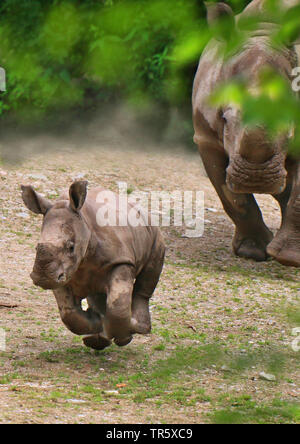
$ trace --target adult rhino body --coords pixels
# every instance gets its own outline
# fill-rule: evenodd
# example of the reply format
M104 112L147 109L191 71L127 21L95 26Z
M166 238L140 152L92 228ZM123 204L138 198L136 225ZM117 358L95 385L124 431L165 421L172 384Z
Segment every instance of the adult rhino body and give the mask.
M294 131L279 135L274 141L268 138L266 128L260 127L248 128L242 124L242 110L230 103L222 108L215 108L209 105L209 97L221 85L238 77L246 79L249 90L256 94L260 72L268 66L290 82L293 69L299 65L295 48L281 47L274 48L271 44L271 35L277 24L265 22L263 18L258 30L249 34L242 47L238 52L225 59L223 55L225 42L220 39L211 40L202 55L194 82L193 97L193 117L195 133L194 140L198 146L206 171L222 202L225 210L236 226L233 242L233 248L236 255L258 261L266 260L269 254L284 265L300 266L300 164L298 160L289 156L287 152L288 140ZM272 194L280 205L282 213L282 225L275 238L264 222L261 212L253 195L255 193ZM227 14L231 21L234 13L227 4L208 4L208 20L211 24L217 19ZM234 22L247 15L264 13L264 0L254 0ZM289 6L297 2L289 1Z
M71 332L80 335L88 335L84 340L85 345L97 349L102 349L111 344L112 338L119 347L128 344L131 340L134 333L145 334L151 332L151 322L149 310L149 300L157 285L163 265L165 248L161 233L156 227L144 226L107 226L96 217L101 205L97 198L101 192L107 193L102 188L94 188L87 193L87 182L79 181L72 184L68 192L64 193L54 204L40 195L30 186L22 186L22 196L25 204L33 213L44 215L41 237L37 247L37 252L34 267L31 276L34 284L46 289L52 289L56 298L62 321ZM123 211L116 195L115 202L111 201L112 208L107 210L117 211L116 217ZM82 310L81 303L82 299L87 299L89 307L87 311Z

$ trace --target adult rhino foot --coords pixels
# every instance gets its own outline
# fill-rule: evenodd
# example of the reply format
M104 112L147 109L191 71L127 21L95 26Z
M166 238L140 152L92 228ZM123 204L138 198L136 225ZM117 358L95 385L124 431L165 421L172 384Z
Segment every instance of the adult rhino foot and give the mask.
M247 237L241 238L237 233L233 242L233 248L236 255L240 257L248 259L252 259L258 262L266 261L269 257L269 254L267 252L267 248L268 244L272 241L273 237L272 231L267 230L264 235L265 236L259 237Z
M290 238L286 235L282 234L278 234L270 244L267 249L268 254L275 259L275 260L283 265L287 266L300 267L300 249L299 240Z
M97 350L102 350L111 345L111 340L99 334L95 334L97 335L85 336L83 339L84 344L88 347Z

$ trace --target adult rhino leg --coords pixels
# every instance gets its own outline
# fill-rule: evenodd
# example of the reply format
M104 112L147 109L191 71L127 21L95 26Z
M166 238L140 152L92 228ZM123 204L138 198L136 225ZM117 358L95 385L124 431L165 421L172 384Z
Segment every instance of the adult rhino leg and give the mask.
M200 155L207 173L222 202L224 209L235 225L236 229L233 241L233 249L235 254L241 257L253 259L257 261L265 261L268 257L266 250L267 246L271 241L273 237L272 232L268 229L263 220L262 214L252 194L236 194L231 192L226 185L226 171L228 164L228 159L222 148L211 142L198 143Z
M273 194L274 199L279 203L281 209L282 221L284 220L287 208L287 206L291 196L293 186L294 178L297 172L297 165L294 160L288 158L285 167L288 173L286 183L287 181L285 190L280 194L274 195Z
M278 232L273 240L268 247L268 254L283 265L300 267L300 162L296 168L291 194L288 203L284 212L282 224Z
M286 213L287 207L291 194L292 187L291 184L288 184L284 192L279 195L273 195L273 196L277 201L279 204L281 209L282 219L284 219Z
M156 243L149 261L138 276L134 285L132 307L132 319L131 321L132 333L147 334L151 332L151 318L149 308L149 303L151 296L152 296L157 285L162 271L164 261L165 249L163 241L159 238Z
M71 289L71 288L66 287L55 290L54 292L62 321L71 332L78 335L82 335L100 333L103 329L102 321L101 318L97 312L90 308L86 311L83 311L81 305L81 300L75 297Z

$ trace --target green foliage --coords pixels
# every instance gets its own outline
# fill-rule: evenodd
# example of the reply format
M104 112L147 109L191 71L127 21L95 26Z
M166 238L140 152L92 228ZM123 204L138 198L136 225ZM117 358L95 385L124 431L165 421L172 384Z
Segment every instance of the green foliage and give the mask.
M300 119L300 111L298 99L293 92L290 84L272 70L267 69L261 73L260 84L256 94L248 90L246 85L243 80L237 80L222 86L212 97L212 103L216 105L220 106L230 103L234 103L240 106L243 112L244 123L250 126L259 125L264 125L268 130L271 137L283 132L291 129L292 122L298 122ZM299 145L299 134L296 132L295 146ZM274 109L281 109L280 113L274 112Z
M300 120L300 111L298 98L293 90L291 82L281 76L273 69L269 67L260 72L259 83L253 92L249 90L246 78L241 77L233 79L230 83L223 85L216 91L211 99L211 104L221 107L233 103L240 107L243 113L244 123L249 126L261 125L267 128L270 136L274 137L285 132L292 134L293 124ZM258 29L263 28L268 21L273 24L273 30L270 35L269 48L283 49L283 45L292 46L300 36L300 27L299 22L300 6L296 6L285 12L278 7L282 4L277 0L266 0L266 13L263 19L259 16L251 15L240 20L234 34L227 32L227 38L223 38L223 53L226 58L239 51L251 33L255 33ZM300 136L299 131L295 127L295 137L292 141L290 149L295 154L299 152ZM227 24L226 19L218 21L213 31L217 37ZM278 109L281 112L273 112ZM292 77L292 72L288 74Z
M225 39L225 54L229 55L238 50L245 40L248 31L259 27L259 18L251 16L240 22L238 29L232 29L232 20L224 19L208 29L204 4L199 0L29 0L22 2L15 0L3 0L0 7L0 63L7 71L7 91L0 96L0 116L11 112L15 117L24 119L41 118L52 110L62 110L85 105L87 98L97 101L111 100L115 97L129 101L136 106L146 106L148 102L190 109L190 99L193 78L200 55L207 42L213 37ZM262 123L267 125L271 132L276 132L300 117L297 104L289 86L282 83L281 79L269 73L264 76L261 96L252 98L241 81L227 86L214 97L214 103L220 104L225 100L235 100L247 110L244 117L247 123ZM291 43L299 34L299 6L283 14L278 7L278 0L267 0L273 22L281 25L274 35L274 44ZM237 14L251 1L247 0L232 0L228 2ZM281 115L274 116L273 109L280 104Z
M172 47L176 41L198 26L197 4L195 0L173 0L171 9L167 0L139 1L124 0L116 1L59 1L55 0L19 2L15 0L4 0L0 8L1 64L7 71L7 92L1 95L0 106L0 113L12 111L20 116L28 118L40 116L50 109L57 108L65 108L82 103L87 92L92 89L97 97L103 91L113 91L123 98L130 97L142 97L143 102L148 99L163 102L168 101L166 84Z
M205 9L202 1L192 0L137 0L46 0L20 2L16 0L3 0L0 7L0 64L7 70L7 92L1 95L0 104L0 114L11 112L23 118L39 117L51 109L66 108L83 103L87 93L92 90L95 97L110 97L113 92L120 97L132 99L135 104L147 101L177 104L189 102L193 77L192 73L186 78L181 77L182 71L186 66L195 67L201 51L209 37L205 22Z

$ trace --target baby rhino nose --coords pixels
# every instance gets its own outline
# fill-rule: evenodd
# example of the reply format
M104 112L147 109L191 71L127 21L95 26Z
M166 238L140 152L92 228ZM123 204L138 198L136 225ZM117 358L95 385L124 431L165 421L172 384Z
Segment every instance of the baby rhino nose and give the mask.
M56 272L52 273L42 272L39 270L34 269L30 276L34 284L35 285L45 289L53 289L65 283L67 280L66 274L60 270Z
M58 252L56 248L50 244L39 243L36 249L37 251L33 272L31 273L31 277L35 285L39 286L46 289L52 289L58 286L63 284L67 281L67 277L64 268L62 264L58 258Z
M63 271L63 273L59 273L57 278L57 282L62 283L64 283L66 280L66 275Z

